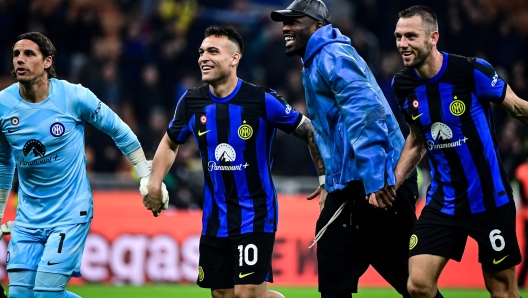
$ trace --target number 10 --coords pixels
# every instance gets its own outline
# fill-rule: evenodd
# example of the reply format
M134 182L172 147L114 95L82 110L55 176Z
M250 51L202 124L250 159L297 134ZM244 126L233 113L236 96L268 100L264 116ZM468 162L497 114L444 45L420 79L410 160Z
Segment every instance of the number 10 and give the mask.
M257 247L253 244L249 244L245 246L245 250L243 245L239 245L238 247L239 253L239 266L243 266L243 261L248 265L250 266L255 265L258 259L258 251ZM249 249L253 249L253 260L249 260Z

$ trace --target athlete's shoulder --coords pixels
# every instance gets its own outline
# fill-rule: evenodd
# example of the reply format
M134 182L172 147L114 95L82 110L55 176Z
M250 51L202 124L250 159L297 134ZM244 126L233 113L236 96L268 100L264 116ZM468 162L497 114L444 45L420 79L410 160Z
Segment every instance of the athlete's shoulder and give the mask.
M405 68L394 75L391 85L394 93L398 99L404 96L407 92L411 91L419 85L421 84L414 73L412 68Z
M472 65L473 69L474 69L481 72L487 76L492 77L496 75L496 72L492 65L487 61L481 58L475 57L470 57L468 58L467 58L469 63Z
M256 85L252 83L244 81L242 81L242 85L240 91L241 91L245 93L262 93L262 94L268 90L272 90L268 88Z
M475 74L479 72L483 73L486 77L492 78L496 75L495 71L491 65L486 61L482 59L475 57L468 57L452 54L448 55L449 62L443 80L450 83L455 84L474 84L475 78Z
M241 80L242 82L240 87L236 94L231 101L231 103L239 105L248 105L248 104L252 105L255 103L263 103L264 101L266 89L265 87L258 86L252 83Z
M490 66L492 65L485 60L477 57L470 57L454 54L449 53L448 56L449 61L453 66L466 67L474 67L475 65L479 65Z
M404 85L409 82L414 82L418 81L416 77L413 73L413 69L411 68L404 68L404 69L396 73L393 78L393 82L392 83L393 87L399 87L400 85Z
M9 110L13 109L16 105L20 103L21 99L19 95L19 83L15 83L0 91L0 105L2 106L2 110L5 109L9 109Z
M488 67L492 68L490 64L484 60L476 57L469 57L453 54L448 54L448 67L446 71L446 77L453 77L459 80L461 75L465 75L471 77L473 77L474 70L477 69Z
M191 99L202 99L209 98L208 89L208 84L203 84L203 85L196 87L188 89L186 93L182 96L182 100Z

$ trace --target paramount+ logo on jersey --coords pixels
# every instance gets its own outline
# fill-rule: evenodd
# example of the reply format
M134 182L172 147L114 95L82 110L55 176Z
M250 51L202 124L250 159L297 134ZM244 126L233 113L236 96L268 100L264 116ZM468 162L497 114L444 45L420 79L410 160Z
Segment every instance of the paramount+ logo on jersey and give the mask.
M226 143L221 143L216 147L215 152L215 159L219 162L230 163L235 162L236 158L236 152L234 148L230 145ZM236 171L243 170L250 165L246 163L244 164L232 165L219 165L214 161L209 161L208 166L208 171L218 171L216 170L225 171Z
M464 138L455 141L451 141L453 137L453 132L449 126L441 122L435 122L431 127L431 135L433 140L427 140L427 146L429 150L451 148L458 147L466 143L468 138L464 136Z
M51 163L57 160L59 157L58 155L46 157L46 149L43 143L36 139L32 139L27 141L24 146L22 150L23 156L18 156L16 161L17 165L24 166L31 166Z

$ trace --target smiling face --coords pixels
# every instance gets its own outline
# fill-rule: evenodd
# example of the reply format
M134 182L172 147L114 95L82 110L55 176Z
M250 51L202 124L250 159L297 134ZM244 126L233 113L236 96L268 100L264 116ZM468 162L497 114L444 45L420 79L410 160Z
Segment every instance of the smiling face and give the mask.
M283 34L286 44L286 49L285 54L288 56L292 56L297 55L303 57L305 53L308 41L313 33L324 24L315 20L308 16L303 16L301 17L285 17L283 21Z
M50 67L52 63L52 56L45 57L44 58L37 44L29 39L22 39L15 43L13 50L13 65L15 72L14 71L16 77L19 82L25 82L34 81L42 77L47 79L47 74L45 69Z
M202 76L202 80L207 83L213 85L217 82L222 82L235 73L236 75L236 69L241 57L240 51L235 43L229 40L227 36L216 36L212 35L205 38L202 43L199 49L199 57L198 61Z
M427 30L424 25L421 16L414 16L409 18L400 18L397 23L395 33L396 41L396 45L403 59L403 62L406 67L417 68L423 65L426 60L429 56L431 52L436 46L438 39L438 31Z

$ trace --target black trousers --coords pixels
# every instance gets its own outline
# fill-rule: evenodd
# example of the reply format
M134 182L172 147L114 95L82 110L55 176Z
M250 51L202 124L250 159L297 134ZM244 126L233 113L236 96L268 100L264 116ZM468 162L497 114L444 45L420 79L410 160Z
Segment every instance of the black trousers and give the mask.
M327 229L317 245L319 292L341 294L356 293L359 278L363 275L370 265L394 288L404 297L410 297L407 291L409 239L416 219L415 210L415 202L418 195L418 189L415 174L403 183L397 192L397 198L392 207L386 211L373 208L365 199L365 193L361 181L353 181L345 189L328 193L324 208L317 222L316 233L326 224L343 202L347 202L346 207L340 215Z

